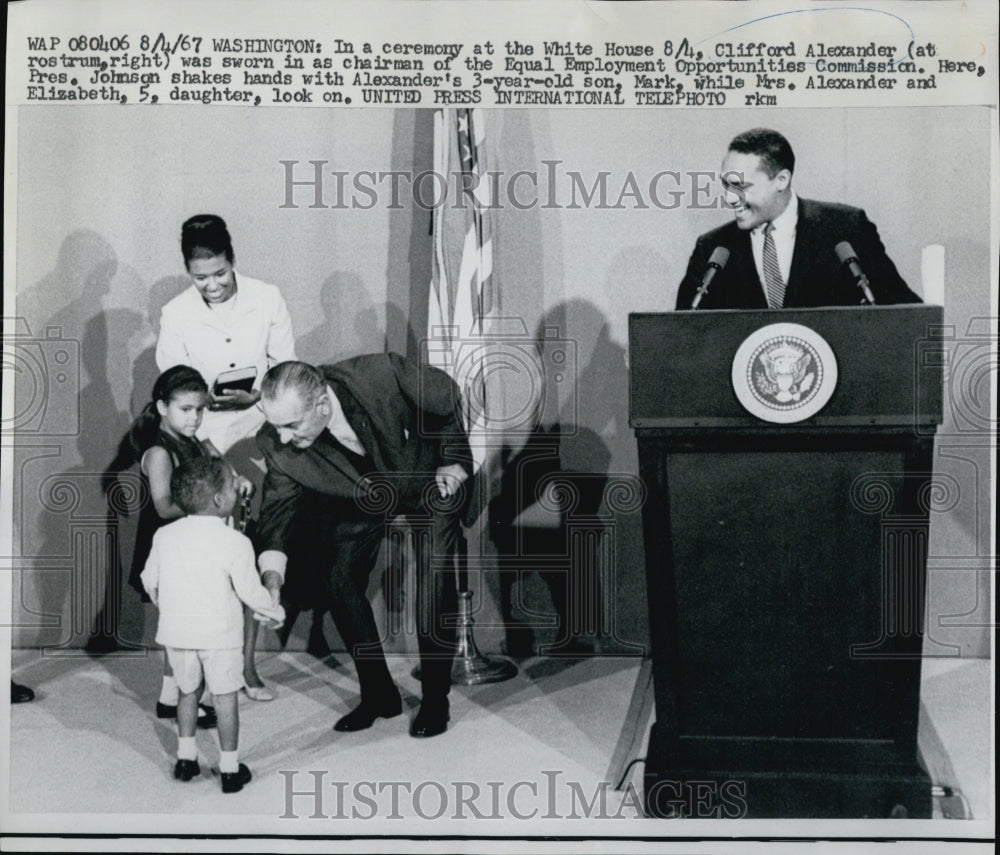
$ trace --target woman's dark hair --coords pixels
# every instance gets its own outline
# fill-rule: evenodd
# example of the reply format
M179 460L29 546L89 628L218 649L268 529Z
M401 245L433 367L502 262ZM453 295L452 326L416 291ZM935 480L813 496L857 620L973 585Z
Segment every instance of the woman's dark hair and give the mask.
M177 394L188 392L208 393L208 384L197 370L185 365L177 365L163 372L155 382L152 393L152 399L144 408L131 427L128 436L129 442L138 458L156 442L160 427L160 416L157 406L157 402L169 403Z
M198 214L183 222L181 236L181 247L186 267L194 258L210 258L223 254L231 265L234 260L234 252L231 238L224 220L219 216L212 214Z

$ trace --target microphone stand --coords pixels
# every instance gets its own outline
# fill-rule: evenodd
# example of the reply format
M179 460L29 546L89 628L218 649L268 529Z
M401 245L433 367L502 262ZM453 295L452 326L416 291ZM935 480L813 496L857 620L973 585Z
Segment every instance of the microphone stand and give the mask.
M857 283L863 294L862 304L875 305L876 303L872 292L869 285L869 281L863 272L857 277Z
M697 290L691 304L690 309L695 310L697 309L704 295L708 289L708 282L704 282Z
M729 250L721 246L717 246L713 251L708 261L706 269L702 277L701 283L695 294L690 307L693 310L698 308L711 283L719 272L724 268L728 261L730 256Z
M472 601L474 593L468 589L468 544L464 533L458 537L456 579L458 590L458 612L456 620L456 652L451 675L452 684L469 686L506 681L517 675L519 667L510 659L503 656L486 656L478 650L473 635ZM413 677L420 680L421 668L419 664L410 671Z
M517 675L518 667L511 659L501 656L486 656L478 650L473 635L472 601L473 593L468 587L467 563L468 559L468 544L464 534L458 538L458 575L459 583L458 598L457 651L452 670L452 683L458 685L475 685L505 681Z

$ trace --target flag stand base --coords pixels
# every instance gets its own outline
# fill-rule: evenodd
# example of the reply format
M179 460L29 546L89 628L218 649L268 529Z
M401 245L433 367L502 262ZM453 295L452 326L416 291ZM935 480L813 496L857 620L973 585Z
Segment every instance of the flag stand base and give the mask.
M501 682L516 676L518 669L516 664L505 656L488 657L478 652L473 635L472 600L472 591L459 591L458 596L457 651L452 670L452 684L457 685L476 685ZM420 669L419 664L412 672L414 677L420 679Z

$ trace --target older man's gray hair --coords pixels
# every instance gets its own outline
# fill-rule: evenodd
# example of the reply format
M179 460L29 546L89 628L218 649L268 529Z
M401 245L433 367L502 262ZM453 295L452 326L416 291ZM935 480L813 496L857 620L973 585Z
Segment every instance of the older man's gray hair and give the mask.
M261 395L264 400L275 401L289 391L295 391L304 404L311 405L326 389L326 382L321 372L315 367L306 363L295 361L286 361L273 366L264 376L261 387Z

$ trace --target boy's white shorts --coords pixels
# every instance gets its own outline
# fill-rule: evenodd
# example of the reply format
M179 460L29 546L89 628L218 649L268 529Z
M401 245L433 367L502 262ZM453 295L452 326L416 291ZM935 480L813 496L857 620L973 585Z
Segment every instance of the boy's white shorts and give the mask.
M245 683L243 673L243 652L241 648L216 649L207 650L183 649L167 647L166 653L178 687L182 693L189 694L196 692L202 681L203 676L208 689L214 695L222 695L241 690Z

